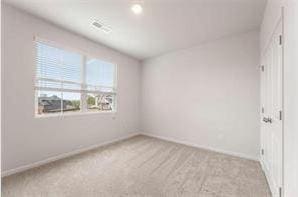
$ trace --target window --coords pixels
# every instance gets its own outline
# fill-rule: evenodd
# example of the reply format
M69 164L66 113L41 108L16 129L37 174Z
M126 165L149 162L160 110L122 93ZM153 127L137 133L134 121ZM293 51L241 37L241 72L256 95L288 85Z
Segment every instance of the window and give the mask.
M116 75L116 66L113 64L81 54L54 47L43 42L37 41L36 44L37 53L36 80L35 84L36 98L36 115L55 114L61 114L73 112L92 112L115 111L116 87L115 81Z

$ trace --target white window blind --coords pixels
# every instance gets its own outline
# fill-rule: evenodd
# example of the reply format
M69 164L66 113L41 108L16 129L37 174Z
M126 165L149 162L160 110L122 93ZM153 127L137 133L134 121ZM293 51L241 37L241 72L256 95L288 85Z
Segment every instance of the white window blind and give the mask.
M37 114L60 113L70 112L95 111L115 111L115 106L116 86L115 81L116 66L113 64L93 58L85 56L85 55L69 51L49 45L46 43L37 41L36 44L37 53L36 60L36 79L35 86L38 106L37 109Z
M81 75L82 71L82 61L83 57L79 54L66 51L61 49L55 48L39 42L37 42L37 65L36 78L37 82L36 87L46 90L56 90L60 91L64 89L70 91L76 91L80 92L81 89L82 79Z

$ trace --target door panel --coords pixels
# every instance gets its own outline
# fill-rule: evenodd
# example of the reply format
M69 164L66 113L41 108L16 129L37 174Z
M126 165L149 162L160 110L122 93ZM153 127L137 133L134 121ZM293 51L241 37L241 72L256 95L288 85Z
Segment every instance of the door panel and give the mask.
M280 38L282 34L282 22L277 27L274 33L271 41L269 45L262 58L262 65L265 67L262 69L261 80L261 103L264 110L261 115L262 119L261 128L261 145L264 152L262 156L262 161L265 172L271 188L273 197L279 196L279 191L282 186L282 168L283 138L281 112L282 112L283 78L282 80L283 72L283 49Z

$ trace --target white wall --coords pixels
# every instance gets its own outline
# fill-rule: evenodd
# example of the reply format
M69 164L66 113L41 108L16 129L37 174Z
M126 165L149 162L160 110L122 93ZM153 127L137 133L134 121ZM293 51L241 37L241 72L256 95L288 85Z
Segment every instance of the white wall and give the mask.
M285 53L284 62L284 110L285 114L284 131L284 169L285 175L284 179L285 193L285 197L289 197L298 196L298 2L295 0L288 0L284 5L284 20L285 48L284 55Z
M261 48L264 48L268 42L279 17L281 16L281 9L284 8L284 118L284 189L284 197L291 197L298 196L298 124L298 54L298 2L295 0L268 0L263 22L261 29Z
M259 33L256 31L216 41L192 48L171 53L145 61L142 70L142 131L149 134L177 140L203 147L207 147L251 158L257 159L259 150L259 88L260 84L259 75Z
M2 95L2 77L1 79L2 73L1 75L2 69L0 69L0 110L2 113L2 101L1 103ZM0 112L0 128L1 134L2 132L2 118L1 114L2 115ZM1 26L2 7L1 2L0 5L0 26ZM2 159L2 154L1 147L0 145L0 156ZM2 185L1 187L2 183L1 185L2 180L0 180L0 190L2 191L1 189ZM1 31L0 34L0 43L2 43L1 36ZM2 55L1 57L1 52L0 55L0 62L2 62L1 59ZM2 169L1 164L0 162L0 169ZM0 138L1 140L1 135Z
M131 134L139 131L138 127L139 121L139 103L140 65L139 61L119 53L111 49L95 43L24 13L4 4L2 12L2 79L2 107L3 105L2 118L3 123L2 132L2 171L7 171L28 164L80 148L89 146ZM118 111L115 115L110 113L98 114L78 115L61 117L39 118L34 118L34 83L35 61L35 49L33 39L34 35L74 48L81 50L98 58L114 62L118 64Z

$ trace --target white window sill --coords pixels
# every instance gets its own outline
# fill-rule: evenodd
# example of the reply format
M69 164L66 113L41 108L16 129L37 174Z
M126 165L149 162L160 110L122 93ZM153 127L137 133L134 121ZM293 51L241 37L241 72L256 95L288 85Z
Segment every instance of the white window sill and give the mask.
M98 115L103 114L101 115L105 114L109 114L114 115L118 112L114 110L112 111L107 111L91 112L71 112L61 113L49 114L45 114L41 115L35 114L35 118L44 118L59 117L64 118L62 117L74 116L78 116L93 115L100 114Z

